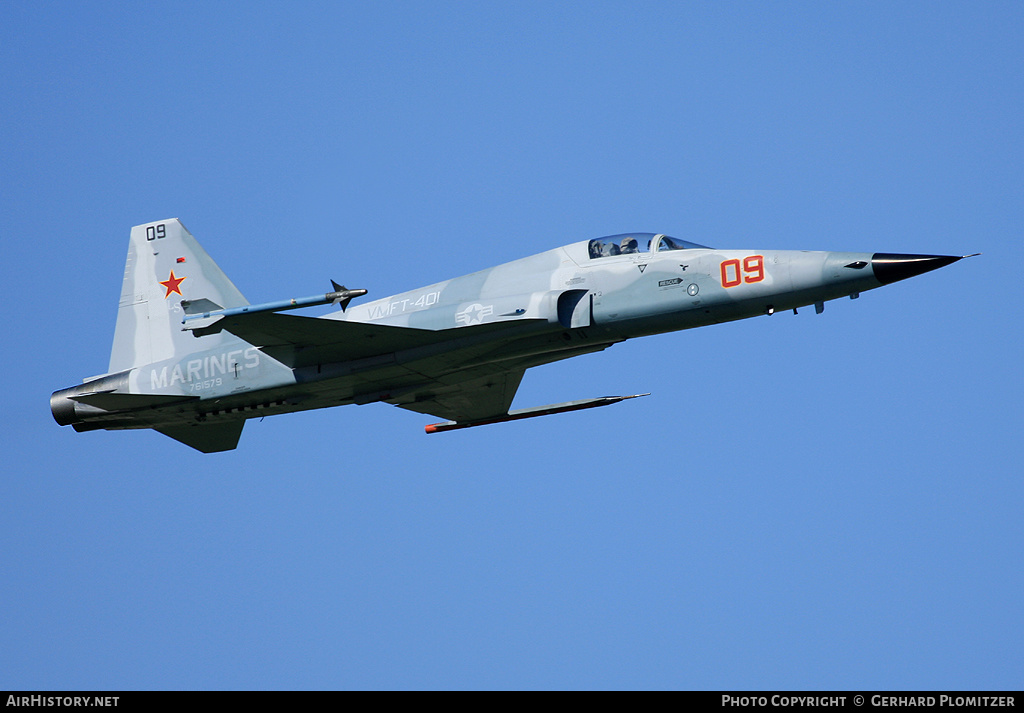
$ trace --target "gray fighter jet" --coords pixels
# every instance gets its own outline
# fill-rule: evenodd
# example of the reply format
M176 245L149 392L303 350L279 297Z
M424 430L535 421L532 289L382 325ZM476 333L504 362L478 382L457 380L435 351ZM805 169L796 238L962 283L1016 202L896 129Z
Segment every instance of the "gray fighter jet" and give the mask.
M626 339L741 319L812 305L820 314L826 301L846 297L948 265L961 257L878 253L718 250L662 234L632 233L578 242L471 274L350 308L349 301L366 293L334 284L331 293L252 306L179 221L172 218L132 228L108 372L51 395L51 410L57 422L79 431L151 428L205 453L235 449L246 419L310 409L381 401L448 420L425 427L428 433L607 405L635 396L602 397L519 410L508 410L527 368L602 350ZM321 318L280 314L285 310L334 302L341 310Z

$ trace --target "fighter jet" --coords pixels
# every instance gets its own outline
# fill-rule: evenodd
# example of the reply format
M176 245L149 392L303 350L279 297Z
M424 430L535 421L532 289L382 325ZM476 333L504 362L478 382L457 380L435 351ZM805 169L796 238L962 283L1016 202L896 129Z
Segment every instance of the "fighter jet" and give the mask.
M431 433L607 405L640 395L608 396L509 411L524 372L532 367L603 350L626 339L715 324L813 305L820 314L826 301L847 297L951 264L962 257L879 253L748 250L719 250L663 234L634 233L584 240L485 270L364 304L348 304L367 292L332 283L332 291L304 298L251 305L177 218L132 227L108 372L52 394L50 405L55 421L79 431L151 428L204 453L236 449L246 419L340 405L384 402L447 420L425 427ZM341 309L321 317L281 314L287 310L330 303Z

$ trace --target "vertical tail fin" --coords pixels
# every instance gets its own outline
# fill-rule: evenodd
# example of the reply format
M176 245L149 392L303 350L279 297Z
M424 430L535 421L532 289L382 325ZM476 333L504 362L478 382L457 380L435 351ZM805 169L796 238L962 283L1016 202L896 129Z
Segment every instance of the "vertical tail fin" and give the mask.
M208 300L224 308L244 306L250 304L177 218L132 227L109 367L109 372L113 373L195 351L199 345L191 333L182 331L182 300ZM202 336L203 346L211 346L225 335Z

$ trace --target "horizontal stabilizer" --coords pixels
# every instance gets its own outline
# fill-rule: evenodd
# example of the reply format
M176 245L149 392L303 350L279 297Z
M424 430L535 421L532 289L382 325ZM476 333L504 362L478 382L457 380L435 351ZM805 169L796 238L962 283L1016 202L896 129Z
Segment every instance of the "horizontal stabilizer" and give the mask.
M208 299L201 298L194 300L182 300L181 305L186 315L192 315L224 309L222 306Z
M193 448L203 453L212 453L236 449L245 421L240 420L223 423L212 424L200 423L190 425L155 428L158 432Z

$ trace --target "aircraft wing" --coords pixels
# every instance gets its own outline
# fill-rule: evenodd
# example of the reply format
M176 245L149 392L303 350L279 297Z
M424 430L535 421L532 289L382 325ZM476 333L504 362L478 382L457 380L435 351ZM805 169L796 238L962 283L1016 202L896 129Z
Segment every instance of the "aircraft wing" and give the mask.
M470 421L507 413L524 374L524 368L456 382L452 384L437 383L432 389L414 401L399 402L393 401L398 407L455 421Z
M496 363L492 362L460 369L454 372L434 377L429 384L386 400L398 407L458 422L468 422L507 415L519 385L526 369L579 355L601 351L612 344L608 343L571 349L555 354L545 354Z
M432 330L269 313L254 313L227 317L208 327L195 331L199 336L222 330L232 333L289 367L297 368L319 364L343 362L447 342L457 339L493 334L523 324L523 319L514 323L500 322L446 330Z
M431 330L268 313L232 315L196 332L203 334L223 329L245 340L273 358L293 368L358 360L422 348L415 357L415 378L410 387L386 401L401 408L460 422L473 421L507 414L526 369L535 366L607 348L611 343L595 344L511 359L503 358L505 339L501 333L508 332L507 341L523 334L526 320L492 323L442 330ZM529 320L545 325L543 320Z

